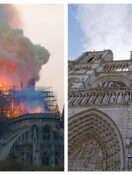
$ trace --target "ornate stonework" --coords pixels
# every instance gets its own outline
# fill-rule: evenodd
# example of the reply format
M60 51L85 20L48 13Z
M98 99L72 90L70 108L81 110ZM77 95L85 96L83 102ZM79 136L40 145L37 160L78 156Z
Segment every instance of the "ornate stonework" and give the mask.
M68 95L69 115L69 142L68 140L69 148L69 170L77 171L78 170L83 171L87 170L92 171L117 171L132 170L132 60L113 61L113 54L111 50L106 50L104 51L86 52L84 53L74 61L69 61L69 86L68 90L69 96Z
M7 157L17 156L18 157L22 160L30 164L32 164L36 166L49 166L53 167L58 165L62 165L64 162L64 131L60 124L60 116L52 113L37 113L35 114L26 114L17 118L11 119L8 122L7 128L7 132L5 132L3 136L0 137L0 160L2 160L6 158Z

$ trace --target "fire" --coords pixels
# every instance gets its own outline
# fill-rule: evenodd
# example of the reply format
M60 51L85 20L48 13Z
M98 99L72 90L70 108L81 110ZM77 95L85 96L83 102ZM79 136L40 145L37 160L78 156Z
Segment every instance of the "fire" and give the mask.
M13 99L12 100L11 107L10 105L7 111L6 116L8 118L15 118L20 116L21 115L28 113L26 108L22 102L18 105L15 105L15 103Z
M40 90L38 91L33 88L29 86L27 87L23 87L21 84L21 88L17 89L16 86L12 85L12 86L3 85L2 81L0 84L0 115L4 116L10 119L13 118L15 118L28 113L38 113L51 112L60 115L60 113L58 105L53 105L54 100L52 99L50 102L50 97L53 98L54 96L50 94L47 94L51 91L42 91ZM47 102L46 100L47 98Z
M11 86L9 82L5 80L0 77L0 89L2 92L9 91L7 90L11 89L15 87L12 85Z
M25 87L26 86L27 86L30 79L34 77L37 80L39 76L40 71L43 65L46 64L49 59L50 55L50 54L46 48L42 46L34 44L28 38L23 35L23 31L20 29L16 29L9 26L5 21L1 20L0 21L0 83L2 83L5 85L13 84L17 85L22 81Z
M42 113L43 111L44 110L40 107L35 108L33 111L32 109L32 113Z
M14 62L10 62L10 65L13 67L17 66L16 65L16 63Z

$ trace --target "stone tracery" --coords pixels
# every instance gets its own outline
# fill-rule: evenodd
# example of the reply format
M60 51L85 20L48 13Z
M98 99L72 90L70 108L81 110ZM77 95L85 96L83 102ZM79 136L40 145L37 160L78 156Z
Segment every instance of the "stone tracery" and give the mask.
M121 170L123 165L123 147L120 135L115 126L107 117L92 110L92 112L87 112L81 115L81 114L77 116L74 116L74 121L72 118L69 122L69 128L72 127L72 133L69 133L69 148L70 152L69 155L70 159L69 164L69 169L74 170ZM78 150L78 145L79 147L79 154L75 154L73 150ZM77 124L79 120L80 125L77 125Z

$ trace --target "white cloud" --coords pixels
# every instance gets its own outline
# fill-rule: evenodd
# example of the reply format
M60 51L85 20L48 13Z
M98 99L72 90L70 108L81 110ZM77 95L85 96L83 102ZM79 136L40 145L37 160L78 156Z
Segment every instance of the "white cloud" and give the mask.
M132 5L125 4L121 5L105 5L101 4L95 5L87 4L78 5L76 11L76 18L80 25L82 30L84 33L84 46L83 44L84 51L97 50L111 49L113 51L115 60L116 59L129 59L130 55L130 51L132 50Z

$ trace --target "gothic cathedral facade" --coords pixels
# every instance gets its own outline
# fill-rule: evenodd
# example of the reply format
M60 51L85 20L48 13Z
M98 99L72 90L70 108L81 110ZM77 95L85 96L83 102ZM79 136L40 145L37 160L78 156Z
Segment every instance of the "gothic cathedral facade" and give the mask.
M123 60L117 61L113 60L113 54L111 50L105 50L103 51L85 52L79 57L73 61L69 61L68 66L68 127L68 150L69 154L68 158L69 170L72 171L131 171L132 169L132 54L130 60Z

